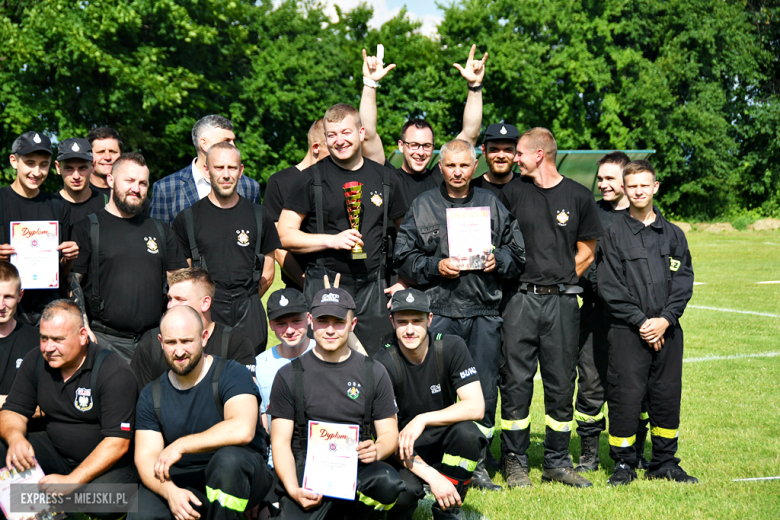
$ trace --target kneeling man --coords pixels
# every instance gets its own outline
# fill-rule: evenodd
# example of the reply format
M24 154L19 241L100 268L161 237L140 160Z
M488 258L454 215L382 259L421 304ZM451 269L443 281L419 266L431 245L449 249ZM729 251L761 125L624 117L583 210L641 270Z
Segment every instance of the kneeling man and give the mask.
M258 419L259 395L250 372L236 362L203 353L203 344L207 337L200 315L189 306L177 306L167 311L160 324L160 340L170 370L144 388L138 403L135 462L143 484L138 492L138 512L128 517L146 520L174 518L178 520L201 518L238 519L244 517L244 511L259 504L272 486L273 477L265 461L266 446Z
M431 508L434 519L460 518L460 509L473 473L488 442L475 423L483 417L485 405L478 375L465 341L455 335L427 334L432 318L429 295L414 288L395 292L391 302L391 317L396 336L377 355L377 360L385 366L390 376L399 408L400 437L397 458L404 466L398 473L408 486L387 518L411 519L419 500L424 497L423 484L427 482L436 500Z

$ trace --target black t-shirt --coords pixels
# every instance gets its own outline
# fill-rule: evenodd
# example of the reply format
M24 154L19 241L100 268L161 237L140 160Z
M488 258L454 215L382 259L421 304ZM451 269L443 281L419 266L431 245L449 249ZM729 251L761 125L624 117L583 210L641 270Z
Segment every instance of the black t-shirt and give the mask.
M401 352L395 337L390 346L380 350L375 359L386 367L394 392L398 395L399 380L392 357L387 350L391 348L398 349L403 371L404 399L399 404L399 429L403 429L413 418L420 414L443 409L451 404L445 405L441 385L438 376L437 363L432 336L427 354L420 365L411 364ZM458 389L472 382L479 382L479 377L472 358L463 339L453 335L444 335L442 339L443 343L443 357L445 368L444 373L448 376L452 399L456 398Z
M105 358L98 374L97 389L90 388L90 379L95 356L100 347L90 341L85 362L67 382L63 382L60 370L49 367L48 363L44 363L37 390L34 386L35 367L41 354L39 349L31 350L25 357L3 408L31 419L38 405L44 414L43 421L47 433L57 451L64 456L79 462L83 461L105 437L131 439L135 420L135 408L139 392L136 378L127 363L118 355L112 353ZM94 395L99 396L102 424L93 401Z
M410 206L414 199L422 193L438 187L444 182L439 163L437 162L435 166L431 169L427 169L423 172L414 174L408 173L401 168L394 168L401 183L401 189L407 206Z
M157 325L165 307L163 291L166 272L188 267L186 259L180 251L173 231L163 222L166 232L165 245L152 219L142 215L126 219L115 216L104 209L96 213L100 228L99 243L100 295L106 305L100 316L93 316L90 304L93 284L89 273L92 251L90 236L90 221L85 219L74 225L74 238L81 250L72 270L85 275L82 284L88 317L92 320L97 319L105 325L120 331L142 334ZM166 247L167 265L163 265L162 247Z
M360 230L367 259L363 260L352 260L350 250L327 250L323 252L325 266L345 276L365 275L376 271L380 266L384 204L388 204L388 225L395 219L403 217L407 209L397 176L389 170L388 174L390 184L389 201L383 201L383 174L386 168L364 157L364 165L356 171L345 170L336 165L330 156L301 173L302 191L300 195L289 195L285 200L285 208L306 215L301 227L302 232L317 234L313 182L313 170L318 169L322 176L324 233L334 235L350 228L349 220L343 186L346 182L357 181L362 183L362 209L360 213ZM307 255L298 255L302 269L316 263L317 253Z
M365 378L365 356L352 352L348 360L338 363L326 362L317 357L312 350L302 355L300 359L304 369L304 397L306 406L305 415L307 420L354 424L362 425L365 409L365 396L362 388ZM293 364L287 364L277 372L272 388L268 412L273 418L295 420L295 412L293 392ZM372 414L374 422L396 415L397 409L391 384L384 366L379 363L374 363L374 396ZM296 427L293 438L292 451L297 454L301 450Z
M216 206L206 197L192 205L195 237L200 255L205 259L207 268L218 288L229 290L243 287L252 282L255 246L258 237L252 201L241 196L235 207L224 209ZM263 215L261 237L261 253L268 254L281 247L277 231L273 221ZM191 253L183 211L178 214L173 223L173 229L178 239L181 251L190 259Z
M295 166L291 166L275 173L269 177L265 191L263 201L264 215L278 223L279 216L284 208L284 201L291 193L293 197L302 196L302 186L299 181L301 171Z
M17 372L21 365L26 354L32 350L38 348L40 344L40 337L38 329L18 321L16 326L9 336L0 339L0 383L0 395L8 395Z
M159 328L155 328L143 334L131 360L130 365L142 387L157 378L170 368L166 363L159 339ZM254 375L255 369L255 357L252 343L246 333L237 328L233 328L230 335L226 357L243 365ZM226 326L216 322L214 328L203 349L205 354L220 356L222 351L223 332Z
M482 188L490 191L498 197L505 186L509 183L499 184L492 183L485 178L484 174L474 179L473 178L470 184L473 187ZM512 172L510 182L521 176L517 172Z
M136 411L137 430L161 432L167 447L179 438L203 432L224 420L215 405L212 381L218 358L213 357L211 366L205 376L194 387L184 390L178 390L172 385L167 371L160 376L161 384L161 400L162 432L154 410L151 384L147 384L141 392ZM223 405L236 395L253 394L257 399L259 410L260 396L257 387L250 373L241 365L233 361L227 361L219 377L218 392ZM179 468L206 465L215 452L185 454L174 466ZM267 448L258 429L254 439L248 446L265 455ZM258 428L263 427L258 419Z
M60 192L57 192L54 196L70 206L71 210L71 219L74 224L79 222L90 214L98 212L106 206L107 202L107 198L93 188L91 192L90 198L83 202L77 203L70 202L62 196Z
M6 244L10 243L11 231L10 223L16 221L58 221L60 228L60 243L71 240L71 228L73 222L70 205L57 199L50 194L42 191L34 198L29 199L16 193L10 185L0 189L2 212L2 236L0 242ZM34 290L26 290L23 298L19 303L17 319L24 314L35 313L39 314L48 303L60 297L59 289L36 289Z
M594 197L588 189L574 181L564 177L556 186L546 189L536 186L531 179L519 178L507 184L498 197L517 219L526 244L526 264L519 281L540 285L575 284L579 281L575 268L576 242L599 238L603 232Z

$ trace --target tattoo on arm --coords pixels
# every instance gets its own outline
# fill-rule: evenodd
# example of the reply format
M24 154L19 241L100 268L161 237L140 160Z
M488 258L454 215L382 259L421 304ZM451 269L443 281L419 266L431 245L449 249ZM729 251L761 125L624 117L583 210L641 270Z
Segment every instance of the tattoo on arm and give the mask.
M85 307L85 300L81 284L84 274L72 272L68 274L67 279L71 292L71 297L73 301L78 307L81 312L86 323L87 317Z

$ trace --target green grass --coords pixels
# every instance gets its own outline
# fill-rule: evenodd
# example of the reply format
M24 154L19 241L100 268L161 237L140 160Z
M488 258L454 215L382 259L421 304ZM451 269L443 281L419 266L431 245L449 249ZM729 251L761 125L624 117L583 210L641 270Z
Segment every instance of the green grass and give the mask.
M682 408L679 455L684 469L701 480L696 486L645 480L641 478L625 488L613 489L605 485L614 465L609 457L606 435L602 435L600 453L603 469L590 475L595 486L584 490L574 490L555 484L541 484L542 447L544 424L541 381L536 381L531 414L532 445L529 453L533 488L491 493L470 491L464 509L464 518L514 519L519 518L660 518L664 519L713 518L778 518L780 514L780 481L732 482L737 478L780 475L780 356L687 362L684 366ZM691 305L748 311L780 315L780 284L756 285L758 281L780 280L780 232L751 232L713 234L693 232L688 235L697 282L706 283L695 287ZM686 338L685 357L726 356L780 352L780 318L689 308L682 320ZM416 520L431 519L429 499L422 502L415 515ZM575 459L579 456L579 438L573 436L569 451ZM494 455L499 456L499 442L496 438L492 447ZM494 480L503 485L503 477L496 473ZM281 287L278 277L270 292ZM273 344L274 334L269 331L269 345ZM649 438L645 455L650 455Z

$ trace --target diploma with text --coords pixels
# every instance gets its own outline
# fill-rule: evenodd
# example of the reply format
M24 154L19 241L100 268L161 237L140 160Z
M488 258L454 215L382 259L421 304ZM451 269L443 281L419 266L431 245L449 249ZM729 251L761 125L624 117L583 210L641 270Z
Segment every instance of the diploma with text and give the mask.
M22 289L53 289L59 287L59 252L57 248L59 244L59 223L55 221L23 221L19 222L11 222L11 236L10 245L14 247L15 253L11 258L11 263L17 267L20 275Z
M491 233L491 220L490 207L461 207L446 209L449 256L452 265L462 270L482 270L488 257L492 252Z
M350 500L354 500L356 492L358 457L357 448L359 441L359 425L309 421L308 426L308 442L303 481L303 488L328 497Z

